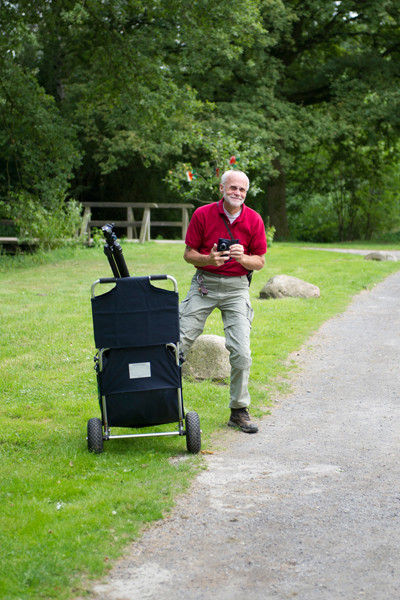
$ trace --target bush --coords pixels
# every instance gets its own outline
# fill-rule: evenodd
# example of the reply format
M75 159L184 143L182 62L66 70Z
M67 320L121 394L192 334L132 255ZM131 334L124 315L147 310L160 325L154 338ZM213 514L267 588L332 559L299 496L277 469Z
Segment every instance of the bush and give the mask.
M307 241L317 243L328 243L338 241L339 237L337 218L329 198L315 195L305 204L293 200L288 202L288 211L289 227L293 238L302 241Z
M9 210L9 216L13 219L18 230L18 237L23 240L37 240L40 246L48 249L67 244L72 242L77 241L77 231L79 228L82 220L81 215L81 205L74 200L65 201L61 196L56 203L55 201L50 209L46 207L27 193L21 192L15 199Z

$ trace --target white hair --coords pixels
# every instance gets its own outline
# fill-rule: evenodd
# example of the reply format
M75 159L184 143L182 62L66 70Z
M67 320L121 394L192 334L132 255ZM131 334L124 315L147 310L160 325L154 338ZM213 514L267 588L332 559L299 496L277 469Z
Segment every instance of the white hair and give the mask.
M224 172L221 178L221 183L224 187L225 189L227 181L229 178L231 174L236 173L242 175L243 175L247 182L247 190L248 190L250 186L250 182L248 177L243 171L230 169Z

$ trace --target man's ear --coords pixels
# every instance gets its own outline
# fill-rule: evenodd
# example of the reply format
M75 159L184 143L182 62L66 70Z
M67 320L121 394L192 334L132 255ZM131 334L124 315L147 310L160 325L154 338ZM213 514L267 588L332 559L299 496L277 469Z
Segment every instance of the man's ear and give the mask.
M224 187L222 183L221 182L219 188L221 193L223 194L224 192Z

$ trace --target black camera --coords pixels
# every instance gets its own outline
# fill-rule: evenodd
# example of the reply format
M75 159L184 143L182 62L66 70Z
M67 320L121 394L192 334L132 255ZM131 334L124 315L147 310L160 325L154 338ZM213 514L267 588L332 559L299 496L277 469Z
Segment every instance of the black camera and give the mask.
M239 240L235 239L231 239L219 238L217 247L217 251L222 252L229 250L229 249L233 244L237 244Z
M105 224L101 229L106 241L109 245L111 245L117 240L117 236L114 231L114 223L110 224Z

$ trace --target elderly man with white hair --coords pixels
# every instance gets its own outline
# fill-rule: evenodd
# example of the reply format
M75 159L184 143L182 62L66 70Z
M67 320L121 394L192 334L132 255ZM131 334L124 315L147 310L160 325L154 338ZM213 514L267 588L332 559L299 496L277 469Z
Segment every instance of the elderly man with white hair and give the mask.
M186 246L183 259L196 268L187 297L181 302L180 311L181 349L184 357L196 339L203 332L206 320L215 308L220 309L224 326L226 346L230 354L230 406L231 412L228 425L239 429L246 433L254 433L258 431L257 425L251 421L248 409L250 402L248 387L251 362L250 335L253 312L250 301L249 288L252 272L263 268L267 249L265 228L261 216L255 211L244 204L249 186L249 180L246 174L237 170L229 170L224 173L221 179L220 190L223 196L220 201L202 206L195 210L189 225L185 240Z

